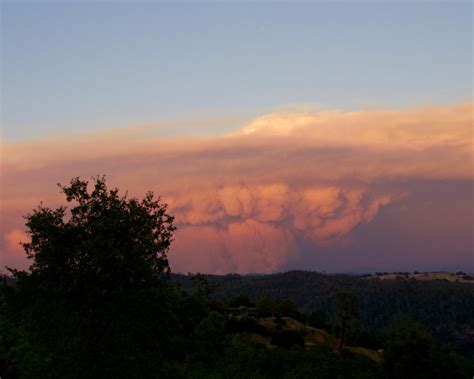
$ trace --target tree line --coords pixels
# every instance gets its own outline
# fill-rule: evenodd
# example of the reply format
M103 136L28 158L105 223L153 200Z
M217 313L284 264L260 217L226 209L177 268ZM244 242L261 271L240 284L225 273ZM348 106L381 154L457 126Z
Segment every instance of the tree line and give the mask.
M226 299L242 294L255 301L262 298L268 298L278 302L290 297L306 315L316 314L322 325L333 313L333 297L335 293L351 293L356 297L360 314L361 332L359 336L367 345L369 335L375 335L394 321L398 315L403 314L424 326L434 337L439 344L448 346L462 355L474 360L474 290L474 285L466 283L458 283L439 280L426 282L367 279L352 275L328 275L316 272L302 271L292 271L267 275L205 275L205 278L217 288L212 295L217 299ZM192 276L173 274L172 279L187 291L192 291Z

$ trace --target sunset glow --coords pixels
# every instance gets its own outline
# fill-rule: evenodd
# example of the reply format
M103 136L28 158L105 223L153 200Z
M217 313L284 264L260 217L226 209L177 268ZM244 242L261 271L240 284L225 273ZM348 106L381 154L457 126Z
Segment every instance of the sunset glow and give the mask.
M67 183L73 176L85 179L105 174L109 184L140 198L149 190L160 196L176 219L177 228L169 259L174 272L228 273L275 272L301 268L332 272L368 272L378 270L473 270L473 184L472 20L470 3L396 4L317 3L285 4L216 4L114 3L66 4L5 2L2 6L2 100L0 269L6 266L27 268L29 264L18 242L25 240L24 216L41 203L52 208L63 203L55 183Z
M343 255L345 269L383 269L385 260L399 267L415 267L429 257L432 267L452 267L471 264L470 227L473 215L469 211L473 178L472 146L472 103L453 106L403 110L270 114L257 117L226 134L214 137L162 137L159 130L131 127L120 132L84 133L78 136L4 143L2 165L3 181L2 208L5 260L6 265L25 265L13 240L21 238L22 217L42 201L49 206L57 206L59 195L53 183L67 182L72 173L86 178L105 172L115 186L128 189L132 195L140 196L150 189L161 195L176 218L178 229L170 260L175 271L198 271L214 273L239 272L273 272L315 260L314 268L337 270ZM390 241L399 238L399 246L389 246L377 232L377 223L395 222L386 233ZM365 242L358 237L361 232L379 243L371 253L361 254ZM423 223L413 217L413 213L422 215ZM457 218L453 223L443 225L448 218ZM444 196L440 204L431 196ZM431 241L423 243L420 239L428 235ZM446 252L438 246L452 246ZM466 209L457 207L464 202Z

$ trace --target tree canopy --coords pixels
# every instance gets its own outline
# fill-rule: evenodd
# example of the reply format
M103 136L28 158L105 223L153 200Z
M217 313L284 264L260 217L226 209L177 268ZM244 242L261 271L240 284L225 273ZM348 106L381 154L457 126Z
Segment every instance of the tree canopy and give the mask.
M42 205L26 216L26 225L31 241L22 245L32 263L29 271L11 270L16 285L3 287L0 331L9 337L0 343L11 347L8 351L25 377L63 377L73 373L77 376L115 376L114 370L122 376L161 367L160 363L176 327L172 310L175 299L174 291L165 281L169 268L167 255L174 232L173 217L167 213L167 206L149 192L142 200L119 194L118 189L107 189L105 177L95 177L91 183L76 178L60 188L71 208L60 206L54 210ZM156 359L148 359L150 354Z
M75 177L66 187L59 185L71 206L69 210L63 206L53 209L41 205L25 218L31 241L23 245L28 256L33 261L29 274L14 271L14 275L27 275L36 277L39 282L49 290L60 291L67 293L107 294L126 291L131 288L143 288L153 286L169 268L167 256L174 230L173 219L167 212L167 205L162 203L150 192L141 200L120 195L118 189L108 190L105 177L98 177L93 180L91 191L88 182Z
M357 332L359 325L359 320L360 316L357 304L357 299L352 293L337 293L334 297L334 312L335 324L338 330L339 338L340 338L339 349L341 349L345 341L348 336Z

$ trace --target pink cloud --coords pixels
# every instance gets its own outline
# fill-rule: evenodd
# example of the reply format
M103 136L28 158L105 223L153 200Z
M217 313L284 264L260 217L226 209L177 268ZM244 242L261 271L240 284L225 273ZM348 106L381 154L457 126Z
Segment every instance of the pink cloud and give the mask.
M21 244L29 241L29 237L24 230L20 229L14 229L9 231L4 234L4 238L6 242L8 249L13 252L18 253L24 253L24 250Z
M18 237L24 215L43 200L48 206L57 206L62 200L54 184L78 176L85 178L99 174L107 174L110 183L139 196L149 189L161 194L175 216L179 227L170 257L173 270L178 271L229 272L269 272L278 270L299 253L298 246L309 241L315 248L347 244L347 235L362 226L375 221L383 208L397 203L407 192L403 184L418 181L473 181L473 166L472 103L457 106L404 110L391 110L356 112L278 113L261 116L249 121L235 132L220 137L188 138L168 138L150 132L150 128L134 128L57 138L2 144L2 177L0 211L4 241L4 254L17 254L11 241Z

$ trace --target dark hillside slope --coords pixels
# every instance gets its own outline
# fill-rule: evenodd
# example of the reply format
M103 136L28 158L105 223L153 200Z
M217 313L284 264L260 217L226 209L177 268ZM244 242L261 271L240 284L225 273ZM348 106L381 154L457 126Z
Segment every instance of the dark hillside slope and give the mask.
M212 295L219 299L230 298L240 294L246 295L254 301L263 297L269 297L276 301L289 298L295 301L303 312L308 313L321 310L331 315L331 297L338 292L353 292L357 298L364 328L367 332L374 333L391 323L395 315L404 313L430 330L440 343L449 345L465 355L473 356L474 350L474 285L462 283L453 283L439 280L426 282L411 280L368 280L357 276L343 275L327 275L315 272L299 271L266 275L252 275L244 276L233 274L223 276L209 275L204 276L213 285L217 285ZM192 290L193 286L192 276L174 275L174 280L180 283L184 289Z

